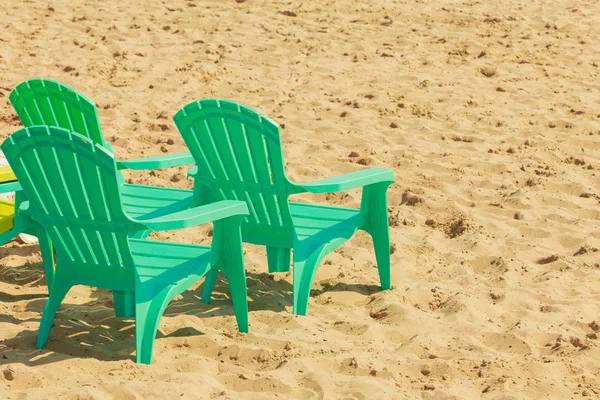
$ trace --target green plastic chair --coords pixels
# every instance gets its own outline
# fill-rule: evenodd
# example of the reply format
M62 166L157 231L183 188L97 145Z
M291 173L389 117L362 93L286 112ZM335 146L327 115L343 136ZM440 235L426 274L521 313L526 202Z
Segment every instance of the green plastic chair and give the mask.
M22 82L9 94L9 99L24 126L44 125L61 127L81 134L89 138L94 142L114 153L110 144L106 142L102 133L97 108L94 102L71 87L54 80L37 78ZM128 160L117 160L118 169L142 170L175 167L193 163L193 158L189 152L174 154L168 154L140 159ZM122 176L118 174L120 181Z
M228 278L239 331L248 333L248 310L246 294L246 283L240 227L243 219L249 213L244 202L224 201L150 218L133 218L127 213L123 204L122 186L118 183L117 165L113 154L81 135L57 127L36 126L16 131L1 146L29 200L21 203L18 210L44 228L46 235L51 238L56 254L56 269L54 279L41 321L37 342L38 349L44 347L59 306L71 287L79 284L134 293L135 309L136 361L147 364L151 362L154 342L160 318L169 302L211 271L222 270ZM181 229L214 221L213 247L136 239L129 237L132 233L147 230L166 230Z
M55 126L79 133L113 153L111 145L103 139L96 105L85 96L68 86L49 79L31 79L20 84L9 94L9 99L21 121L25 127L40 125ZM192 191L186 190L131 184L127 184L119 171L117 175L123 198L124 210L132 217L156 217L164 214L186 209L199 204L194 199ZM170 154L142 159L122 161L117 161L117 169L141 170L172 167L193 163L193 157L187 152L178 154ZM0 184L0 193L16 191L14 227L8 231L0 234L0 245L4 244L23 232L38 236L38 227L18 212L19 204L26 199L21 192L19 182ZM133 295L116 291L115 296L115 309L117 316L128 317L132 316ZM44 262L50 264L44 266L48 284L52 284L53 267L51 244L38 237L42 253L46 253L43 258ZM150 233L149 229L130 234L136 238L144 238Z
M323 257L343 244L360 228L372 236L382 289L390 289L390 242L387 203L387 188L395 181L391 169L368 169L312 183L302 184L291 182L285 172L279 126L270 119L245 106L227 100L207 99L188 104L175 115L174 120L197 165L189 171L194 178L194 191L201 205L222 200L242 200L247 203L250 213L242 226L243 241L266 246L269 272L290 271L290 250L293 249L293 313L306 316L312 282L317 268ZM355 209L289 202L289 195L307 192L314 193L338 192L362 187L363 191L360 209ZM202 301L209 302L217 275L214 271L207 275Z

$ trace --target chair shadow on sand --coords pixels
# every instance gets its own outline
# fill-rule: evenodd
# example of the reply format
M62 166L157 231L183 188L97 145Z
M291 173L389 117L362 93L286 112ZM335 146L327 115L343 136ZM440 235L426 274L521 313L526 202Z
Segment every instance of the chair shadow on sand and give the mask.
M131 318L115 318L112 292L102 289L92 289L91 301L81 304L70 304L68 295L61 306L51 332L51 338L43 350L36 349L37 329L21 331L13 338L0 342L0 366L9 363L21 363L28 366L43 365L71 358L93 358L104 361L135 360L135 320ZM0 292L0 303L13 303L21 301L29 301L26 306L26 312L36 313L35 317L22 319L0 312L0 323L25 324L38 323L48 296L41 262L17 267L0 267L0 281L15 285L33 285L41 290L36 293L17 295ZM191 315L204 319L225 316L235 317L226 279L221 275L217 281L210 304L201 303L203 283L194 290L188 290L170 303L163 316ZM292 284L284 279L275 280L272 274L247 272L247 280L250 312L256 311L289 312L292 305ZM370 295L380 290L379 285L370 285L337 283L312 290L311 295L316 296L329 292L352 291L365 295ZM164 336L159 327L156 338L200 336L206 334L192 327L185 327ZM36 252L36 245L3 249L1 254L30 255Z
M110 290L94 289L90 296L92 300L82 304L73 304L69 302L69 294L62 304L50 334L50 339L43 350L36 349L37 329L20 331L15 337L0 342L0 366L9 363L21 363L28 366L42 365L72 358L93 358L104 361L127 360L135 360L135 320L131 318L115 318L113 299ZM203 284L193 291L189 290L171 302L163 315L169 317L180 315L198 316L200 320L214 317L229 316L235 319L228 286L225 279L221 277L217 282L210 304L200 303ZM247 282L253 289L249 296L249 311L269 309L275 312L285 312L286 306L291 307L291 284L285 281L276 281L269 279L267 273L257 274L247 273ZM0 312L0 323L25 324L39 323L48 295L46 289L41 289L38 294L13 295L0 292L0 302L7 303L30 300L26 306L26 312L38 314L31 318L22 319ZM192 327L184 327L165 336L159 327L156 338L201 336L205 334ZM25 274L44 283L42 264L25 264L19 274ZM16 284L12 278L7 283Z
M41 286L47 288L42 264L41 260L34 263L26 262L18 266L7 266L0 262L0 281L8 284L22 286ZM0 260L13 256L28 259L40 251L39 245L35 244L27 245L7 247L0 247ZM0 302L5 301L0 298ZM47 289L45 295L47 298Z

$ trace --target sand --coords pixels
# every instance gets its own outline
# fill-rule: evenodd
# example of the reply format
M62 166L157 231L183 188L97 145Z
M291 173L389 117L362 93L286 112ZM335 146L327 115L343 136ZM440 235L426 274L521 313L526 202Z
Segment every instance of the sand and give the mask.
M280 123L289 177L301 183L371 167L393 167L397 181L389 191L394 289L380 292L371 240L362 232L326 259L316 275L307 318L291 315L291 274L268 275L264 249L246 245L251 334L238 334L226 283L220 280L211 306L199 303L200 290L189 291L170 305L160 325L152 366L134 364L133 320L115 319L109 291L74 287L60 309L46 349L34 349L36 334L47 293L38 246L10 242L0 250L0 399L115 399L188 398L249 399L479 399L600 398L600 83L600 4L595 0L415 1L180 1L5 1L0 12L0 140L21 126L6 97L17 84L32 77L50 77L75 87L97 103L105 136L111 141L119 158L127 159L186 150L171 118L186 103L205 97L227 98L252 106ZM130 175L132 182L190 189L184 167ZM151 235L162 240L209 243L209 226ZM297 200L358 207L359 191L317 197L298 196Z

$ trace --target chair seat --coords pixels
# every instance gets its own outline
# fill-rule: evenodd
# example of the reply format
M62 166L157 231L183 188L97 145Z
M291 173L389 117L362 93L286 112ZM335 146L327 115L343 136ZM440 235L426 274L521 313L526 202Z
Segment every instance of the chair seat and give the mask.
M14 203L8 201L0 200L0 234L5 232L13 228L14 220Z
M187 278L193 275L202 275L206 272L210 259L211 248L207 246L156 241L136 239L129 239L132 254L135 267L141 282L144 283L171 284Z
M125 212L130 216L136 219L144 219L157 217L186 209L193 205L193 193L191 190L167 188L152 186L126 184L121 187L121 194Z
M290 202L290 210L298 242L307 241L325 243L344 235L349 231L355 232L362 222L359 210L339 207L324 206L312 204Z

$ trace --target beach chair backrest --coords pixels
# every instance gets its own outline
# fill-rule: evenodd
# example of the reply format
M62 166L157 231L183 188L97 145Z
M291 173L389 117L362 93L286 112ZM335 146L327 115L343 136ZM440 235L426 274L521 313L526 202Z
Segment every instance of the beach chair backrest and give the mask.
M190 103L175 115L174 120L198 167L195 185L201 184L204 190L210 193L210 201L225 200L238 200L247 202L250 213L243 226L243 233L258 239L248 241L261 242L263 238L277 238L279 242L293 243L293 228L288 201L288 196L292 193L293 187L285 173L279 126L274 121L250 108L231 101L214 99L205 99Z
M3 143L2 148L29 201L29 208L24 212L48 232L61 263L89 269L88 274L98 274L98 280L111 269L115 271L132 268L133 264L127 233L142 229L139 224L129 219L123 211L117 180L117 172L114 155L82 135L61 128L45 126L34 126L17 131Z

